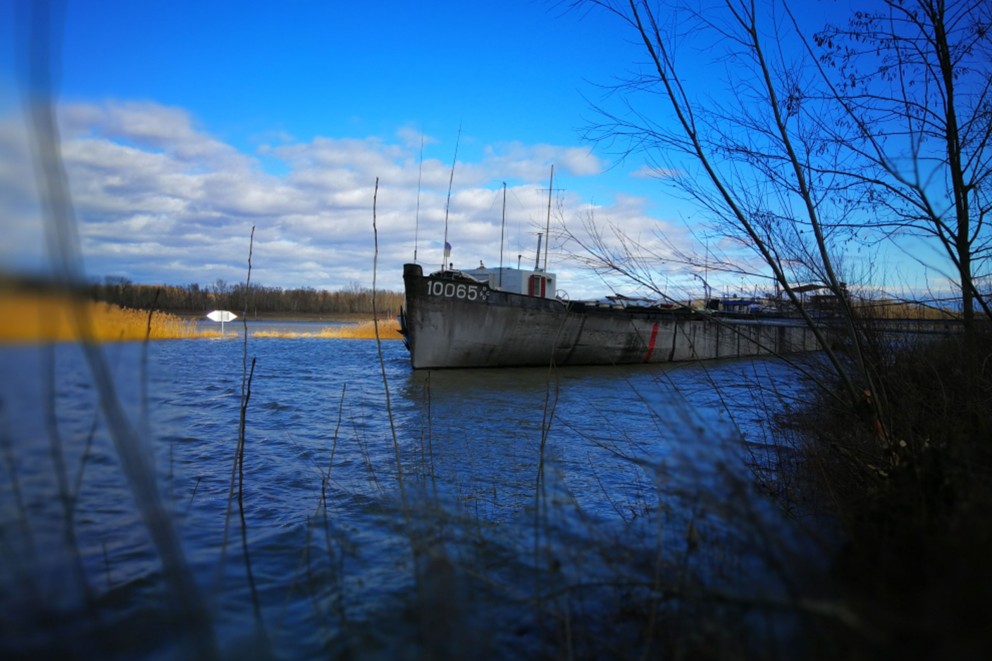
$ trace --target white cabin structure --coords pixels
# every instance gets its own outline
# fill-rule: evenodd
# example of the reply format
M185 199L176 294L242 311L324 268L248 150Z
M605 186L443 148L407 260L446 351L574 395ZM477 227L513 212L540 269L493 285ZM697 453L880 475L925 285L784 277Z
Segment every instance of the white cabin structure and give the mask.
M532 270L525 270L507 267L500 267L492 268L481 267L463 271L463 274L488 285L491 289L543 298L556 298L556 274L546 272L542 269Z

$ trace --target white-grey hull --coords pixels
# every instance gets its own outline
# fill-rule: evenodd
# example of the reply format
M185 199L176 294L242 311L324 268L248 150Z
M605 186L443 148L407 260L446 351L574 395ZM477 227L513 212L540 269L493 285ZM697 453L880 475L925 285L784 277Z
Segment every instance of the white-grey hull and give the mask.
M414 369L514 366L581 365L604 365L664 362L777 354L816 349L813 333L799 322L786 319L733 319L690 312L655 308L604 307L500 291L450 272L424 276L420 265L408 264L404 268L406 307L401 321Z

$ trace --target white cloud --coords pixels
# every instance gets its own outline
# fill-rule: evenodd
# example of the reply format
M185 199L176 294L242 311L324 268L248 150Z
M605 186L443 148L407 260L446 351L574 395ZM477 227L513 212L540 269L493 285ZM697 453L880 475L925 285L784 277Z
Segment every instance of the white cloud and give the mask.
M604 165L587 147L501 143L483 148L477 160L459 158L448 207L451 166L436 158L420 159L421 144L443 150L437 140L406 126L397 131L395 141L322 137L299 143L282 131L276 144L263 145L256 154L244 153L201 130L186 110L147 102L107 102L95 104L74 103L60 109L63 157L72 192L89 277L124 276L139 282L171 284L237 282L246 276L250 229L254 226L253 281L269 286L339 289L355 282L371 286L373 254L373 197L379 246L379 288L400 290L402 263L411 259L416 245L419 259L429 268L440 264L445 222L457 265L498 264L502 232L505 263L529 262L546 220L550 164L556 165L555 215L577 216L584 207L581 181L602 174ZM41 230L37 209L30 204L31 181L20 168L0 167L0 202L19 209L17 225L6 234L16 242L35 241ZM613 206L597 208L598 216L621 219L625 227L647 236L660 224L644 212L644 199L620 197ZM27 164L26 148L18 138L13 117L0 122L0 149ZM5 245L0 257L14 269L19 246ZM281 161L284 174L271 174L262 168L261 159ZM507 190L506 226L502 226L502 181L513 181ZM573 297L581 287L571 286ZM563 272L572 270L560 261Z
M46 270L48 262L45 252L45 237L42 226L36 221L40 212L34 172L23 121L14 116L0 116L0 210L3 230L0 234L0 264L6 269L36 273Z
M98 104L69 104L59 109L59 120L64 133L63 138L68 140L87 135L133 145L143 150L163 152L180 161L218 164L223 162L228 168L237 163L247 163L247 159L233 148L196 129L188 112L180 108L165 106L150 102L108 102Z

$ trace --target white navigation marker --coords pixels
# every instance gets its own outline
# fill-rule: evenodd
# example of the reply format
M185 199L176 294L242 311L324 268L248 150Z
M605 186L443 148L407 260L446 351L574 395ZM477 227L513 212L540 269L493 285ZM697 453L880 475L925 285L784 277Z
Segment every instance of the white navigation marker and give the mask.
M224 323L237 319L237 315L229 311L223 310L213 310L205 316L212 321L221 323L221 335L224 336Z

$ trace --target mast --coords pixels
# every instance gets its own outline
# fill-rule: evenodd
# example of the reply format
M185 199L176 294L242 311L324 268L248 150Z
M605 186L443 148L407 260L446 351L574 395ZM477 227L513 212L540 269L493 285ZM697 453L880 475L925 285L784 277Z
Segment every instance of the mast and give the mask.
M500 251L499 272L499 287L502 288L503 260L504 237L505 231L506 205L506 182L503 182L503 205L502 210L501 233Z
M461 126L459 128L451 170L449 180L449 185L445 209L444 230L444 256L442 260L441 271L445 270L447 258L450 256L448 238L448 219L455 166L457 161L457 154L460 141Z
M415 220L415 244L413 258L414 263L417 263L417 257L419 229L419 219L420 201L422 178L423 149L424 147L424 137L422 136L421 140L418 171L418 185Z
M552 200L553 186L554 166L552 163L551 167L549 183L549 194L547 218L546 234L548 238L545 245L544 266L544 271L547 272L548 248L550 244L550 220Z

